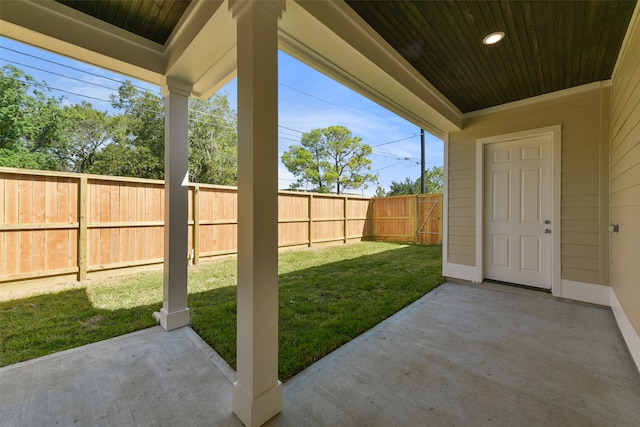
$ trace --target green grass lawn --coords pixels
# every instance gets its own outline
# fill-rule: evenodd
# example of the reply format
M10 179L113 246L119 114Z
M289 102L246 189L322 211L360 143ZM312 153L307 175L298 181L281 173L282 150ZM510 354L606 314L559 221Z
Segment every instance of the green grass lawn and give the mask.
M441 247L373 242L365 242L357 244L281 253L279 257L279 377L285 381L322 357L417 299L441 283ZM162 272L153 272L70 285L65 290L0 302L0 365L6 365L117 336L156 325L150 313L161 310L162 302ZM189 270L189 302L193 329L234 368L236 347L236 261L202 263Z

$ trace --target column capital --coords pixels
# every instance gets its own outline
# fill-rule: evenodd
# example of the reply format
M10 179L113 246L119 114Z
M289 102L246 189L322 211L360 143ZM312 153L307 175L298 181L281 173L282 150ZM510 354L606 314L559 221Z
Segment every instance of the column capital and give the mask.
M162 93L163 97L167 97L171 93L176 93L187 97L191 96L193 89L193 85L182 80L170 76L166 76L165 83L162 87Z
M282 13L286 8L286 0L229 0L229 10L231 11L234 18L238 18L240 16L252 7L257 7L278 19L282 17Z

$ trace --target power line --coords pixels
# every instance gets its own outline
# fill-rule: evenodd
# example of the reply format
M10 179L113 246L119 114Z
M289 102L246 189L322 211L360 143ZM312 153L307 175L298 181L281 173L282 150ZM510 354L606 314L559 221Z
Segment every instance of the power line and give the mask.
M57 88L46 85L45 88L48 89L73 95L81 97L95 100L103 102L110 102L112 101L99 98L73 92L62 89ZM25 84L32 86L35 86L39 83L35 82L25 81L17 79L10 77L3 77L9 79Z
M2 59L4 61L13 63L38 70L44 72L80 82L89 85L117 91L117 89L91 82L57 73L14 61ZM94 97L50 86L47 84L44 85L49 89L77 96L110 103L112 101L106 99ZM190 109L188 111L225 119L224 116L210 112L196 109ZM133 85L131 86L139 88L154 95L158 95L153 91L139 86ZM12 79L30 85L36 84L36 82L21 81L17 79ZM102 77L122 84L125 82L123 82L106 77ZM46 61L66 67L65 65L51 61L45 60ZM82 72L86 71L71 67L67 67ZM88 72L85 73L90 74L100 77L99 75ZM144 111L153 112L152 110L146 109L141 109Z
M0 46L0 48L25 56L66 68L121 84L126 83L124 81L105 76L58 62L46 59L3 46ZM2 60L8 63L11 63L68 79L80 82L85 84L112 90L118 90L111 87L69 76L52 71L26 64L17 61L0 58ZM359 114L357 111L351 110L303 91L282 83L278 83L282 86L305 95L339 108ZM53 90L77 96L104 102L110 102L112 101L84 95L63 89L52 87L48 87ZM130 82L133 87L155 94L156 92L141 86L135 85ZM302 134L306 132L280 125L279 127ZM193 111L203 114L214 116L214 114L194 109Z
M279 181L286 181L291 182L295 182L298 180L286 178L278 178Z
M404 161L403 159L402 161L395 163L391 165L386 166L373 171L372 171L373 173L378 172L382 170L397 166L403 163Z
M203 123L208 124L215 128L226 128L230 129L234 131L238 131L236 127L224 124L212 123L205 122L205 121L190 117L189 119L189 123L195 122L196 123ZM151 110L146 110L149 111Z
M392 155L385 153L375 153L375 152L371 154L374 155L381 157L389 158L397 160L412 160L412 158L410 157L404 157Z
M29 54L13 49L4 46L0 46L0 49L4 49L15 53L33 58L42 61L50 63L86 74L92 75L101 78L122 84L125 82L120 80L95 73L68 65L57 62L39 57L35 55ZM133 87L149 92L156 93L149 89L139 86L135 85L131 83Z
M48 70L43 69L26 64L20 63L20 62L3 59L3 61L15 64L40 71L50 74L55 75L62 77L66 79L73 80L90 85L108 89L113 90L118 90L111 87L98 84L94 82L90 82L77 78L58 73Z
M51 60L42 58L38 56L26 53L4 46L0 46L0 48L9 51L66 68L107 80L115 82L123 85L125 81L120 80L95 73ZM112 90L117 90L110 87L69 76L11 60L0 58L3 61L16 64L50 74L77 81L82 83ZM280 82L279 85L307 96L326 103L335 107L361 115L361 113L344 107ZM70 91L53 87L50 87L50 89L103 102L110 102L110 100L103 99L80 94ZM410 139L416 136L416 133L408 137L383 143L372 145L372 147L376 147L390 144ZM147 92L156 94L156 92L147 88L136 85L129 81L132 86ZM280 125L278 127L303 134L304 131L299 130ZM214 116L214 114L193 109L193 111ZM307 122L297 122L301 124ZM326 122L326 119L321 122Z
M90 85L116 91L118 90L107 86L58 73L15 61L3 59L3 61L34 69L43 72L58 76ZM7 50L26 56L32 57L39 60L44 61L67 68L122 84L125 82L77 68L28 54L6 47L0 45L0 48ZM111 102L111 100L100 98L82 94L64 89L53 87L47 85L48 88L52 90L102 102ZM356 112L335 104L282 83L280 85L335 106L349 111ZM416 136L415 134L404 138L387 142L371 145L371 148L395 143L410 139ZM195 109L190 109L190 111L214 117L225 118L220 115ZM302 134L307 132L281 125L277 126L281 128ZM131 84L132 86L154 94L156 93L144 87ZM30 82L22 82L24 83L31 84Z
M296 92L300 93L304 95L320 101L341 109L360 115L361 115L361 113L357 111L349 109L321 98L303 91L287 85L283 83L278 84Z
M279 129L278 132L281 133L289 135L300 139L301 135L290 132L290 131Z
M288 137L296 138L298 137L297 135L293 135L281 132L278 134ZM299 137L298 139L292 139L298 142L300 142L300 141Z
M299 142L300 141L295 139L279 136L278 135L278 139L281 139L295 142Z
M291 131L292 131L303 134L306 133L306 132L291 128L280 125L278 125L278 127Z
M403 141L413 138L417 136L416 134L411 135L411 136L400 139L387 142L381 143L374 145L370 146L373 148L373 147L377 147L385 145L387 145Z
M53 87L45 86L49 89L89 99L91 99L103 102L110 102L112 101L99 98L73 92ZM412 161L414 157L402 157L389 154L391 153L378 152L374 152L371 154L383 157L399 160L401 164L404 161ZM218 117L223 118L222 116L214 114L213 113L194 109L190 109L191 112L198 113L212 117ZM298 139L289 138L285 136L290 136L296 137L298 135L295 135L284 133L284 136L279 135L278 138L279 139L295 142L300 142ZM36 85L37 82L24 81L9 77L5 77L28 85ZM373 147L390 144L396 142L402 141L414 137L410 137L373 146ZM236 127L223 124L217 124L214 126L228 128L237 131ZM279 125L279 127L301 133L305 132ZM190 122L204 123L203 121L193 118L189 118ZM149 112L156 113L156 111L148 109L140 109ZM377 170L382 170L393 166L388 166ZM433 166L437 165L434 163L428 163Z
M103 98L99 98L66 90L53 87L46 85L45 88L51 90L65 93L84 98L95 100L97 101L110 103L112 101ZM5 76L5 78L25 84L32 86L37 86L39 83L35 81L27 81L18 79L11 77ZM211 117L224 118L223 116L214 114L213 113L195 109L190 109L188 111L202 114L207 115ZM146 112L157 113L157 111L145 108L139 108L137 109ZM226 127L231 129L236 130L236 127L227 125L217 124L215 125L221 127ZM200 123L204 123L204 121L193 118L191 118L188 120Z
M299 124L318 123L326 123L334 120L331 119L323 119L325 120L311 121L284 121L280 123L293 124Z
M194 108L189 108L189 112L197 113L211 117L215 118L228 119L224 116L219 114L215 114L212 112L199 110Z
M380 146L387 145L403 141L408 140L417 136L418 135L414 134L413 135L403 138L395 140L377 144L373 145L370 145L372 148ZM280 125L278 125L278 127L295 132L302 134L306 133L306 132L288 127Z
M28 54L2 46L0 48L57 65L118 83L123 85L122 81L63 64ZM51 71L10 60L2 59L3 61L16 64L54 75L73 80L86 84L116 91L117 89L73 77L67 76ZM51 90L101 102L111 103L110 98L109 100L54 87L46 85L44 86ZM292 87L279 82L280 85L335 106L350 111L355 112ZM413 135L403 138L373 145L371 147L377 147L391 144L415 138L416 134ZM371 154L399 160L410 160L411 158L395 156L388 153L376 152ZM189 111L211 117L226 118L221 115L215 114L211 112L194 109ZM280 128L301 134L307 133L306 132L282 125L278 125ZM154 94L156 93L144 87L131 84L132 86ZM36 85L37 83L11 78L14 80L31 85ZM295 142L299 142L299 140L283 137L279 138ZM230 128L235 130L234 126L222 125L217 126ZM155 111L147 109L142 110L154 113ZM289 136L298 137L289 133L283 133ZM192 118L191 121L200 122L202 121Z

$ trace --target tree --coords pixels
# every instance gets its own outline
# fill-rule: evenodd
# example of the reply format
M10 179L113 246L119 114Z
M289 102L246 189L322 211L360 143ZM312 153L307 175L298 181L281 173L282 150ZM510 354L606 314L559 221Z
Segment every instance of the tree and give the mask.
M65 143L61 131L64 124L64 118L60 104L60 99L47 97L48 88L44 82L38 82L21 70L11 65L6 65L1 69L0 80L0 166L4 166L56 170L62 166Z
M435 166L430 169L425 169L425 193L435 193L443 191L444 180L443 167L439 166Z
M62 107L62 99L47 97L48 88L44 82L37 82L18 68L8 65L1 69L0 82L0 166L37 169L64 170L109 175L164 179L164 103L160 96L151 92L137 89L129 80L122 84L111 98L112 107L118 111L114 114L96 111L89 102ZM237 185L237 116L230 108L226 95L216 95L207 100L190 100L189 134L190 156L189 177L192 182Z
M83 101L83 103L64 108L66 126L64 130L67 142L67 153L66 158L72 171L84 173L89 172L102 150L117 136L117 118L96 110L88 103Z
M414 181L409 178L405 178L405 181L401 182L391 181L390 188L386 195L389 196L405 195L412 194L419 194L421 189L420 186L421 186L420 179Z
M190 99L189 147L190 151L189 158L189 180L193 182L223 185L237 185L237 116L230 108L226 95L215 95L206 100Z
M371 160L367 157L372 154L372 149L368 144L363 144L361 138L353 136L350 130L342 126L332 126L322 129L315 129L302 135L301 145L292 145L282 156L282 162L298 179L291 187L292 189L299 188L306 183L312 184L315 191L326 193L331 192L335 187L337 195L349 188L354 189L363 187L367 188L366 182L373 182L377 181L377 175L365 172L371 169Z
M390 189L386 195L391 196L413 194L419 194L421 191L421 182L420 178L414 181L407 177L404 182L399 182L391 181ZM434 166L433 168L425 170L425 193L434 193L442 191L444 181L443 178L443 168Z
M97 154L93 163L89 170L93 173L122 176L130 176L143 178L164 179L164 106L162 98L156 94L135 88L130 81L126 81L118 89L118 95L111 95L111 103L114 108L121 110L119 117L113 119L112 128L114 130L113 141Z
M23 146L19 146L12 149L4 148L0 148L0 166L5 167L42 170L58 170L59 166L59 162L47 154L37 152L33 153Z
M112 106L123 112L109 124L113 137L113 142L107 145L98 154L89 170L93 173L159 179L164 179L164 106L162 98L158 95L137 89L129 82L125 82L118 90L118 95L112 95ZM236 114L230 109L226 95L215 95L207 100L190 99L189 124L189 178L191 182L231 185L237 185L237 153Z
M382 186L378 185L377 186L376 191L374 195L374 197L384 197L386 196L386 192Z

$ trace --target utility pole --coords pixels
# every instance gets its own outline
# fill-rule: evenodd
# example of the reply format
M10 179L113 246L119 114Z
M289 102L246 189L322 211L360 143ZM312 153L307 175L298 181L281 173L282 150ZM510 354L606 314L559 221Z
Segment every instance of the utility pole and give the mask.
M424 129L420 128L421 144L421 194L425 194L426 190L425 175L425 138Z

